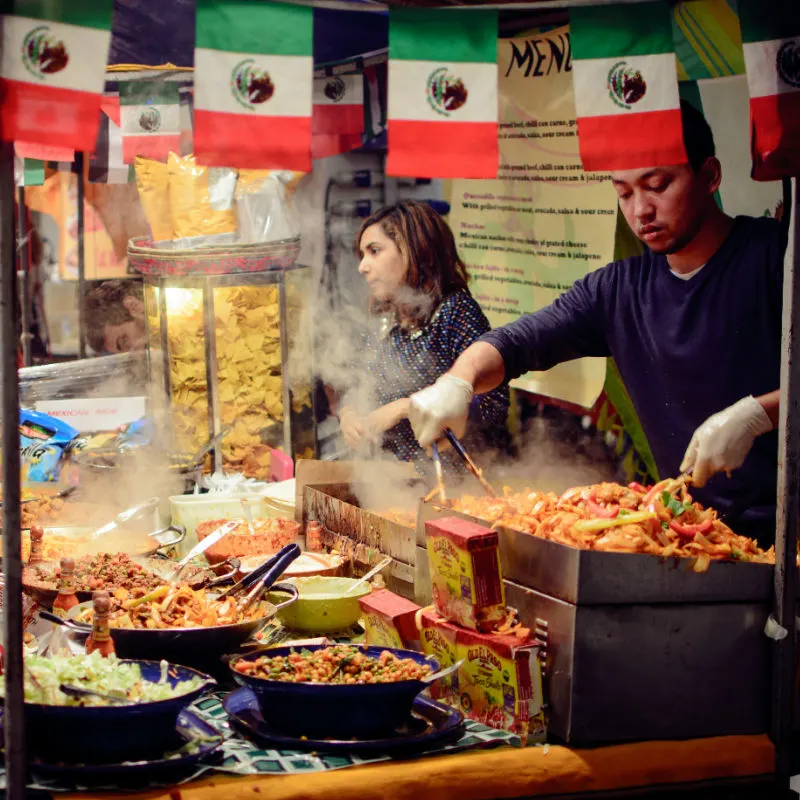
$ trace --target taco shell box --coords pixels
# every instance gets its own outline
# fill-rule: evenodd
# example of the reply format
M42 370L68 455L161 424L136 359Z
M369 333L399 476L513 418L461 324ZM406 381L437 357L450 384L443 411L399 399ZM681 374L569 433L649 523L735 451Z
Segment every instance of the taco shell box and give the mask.
M541 671L536 641L521 641L512 635L484 634L460 629L457 636L457 656L464 661L458 672L459 705L465 716L493 728L508 730L519 735L524 743L545 742L546 726L544 716Z
M426 522L426 541L430 564L432 591L435 608L442 616L458 625L478 631L491 630L504 619L506 613L504 592L499 555L499 541L497 532L486 527L457 517L446 517Z
M496 729L503 729L518 734L524 744L545 741L546 733L541 673L537 643L533 640L521 641L515 636L479 633L455 626L433 611L425 609L419 616L422 651L437 658L444 667L463 659L463 664L455 674L432 685L430 691L432 697L457 707L469 718Z
M456 663L458 659L457 648L457 637L460 629L430 609L425 609L417 616L417 621L422 652L437 659L442 669L446 668ZM458 671L431 684L428 691L433 699L440 700L454 706L459 706L459 700Z
M420 607L411 601L388 590L382 589L360 598L359 602L363 615L362 619L365 629L365 639L368 644L376 646L412 649L419 650L419 635L416 627L415 618Z

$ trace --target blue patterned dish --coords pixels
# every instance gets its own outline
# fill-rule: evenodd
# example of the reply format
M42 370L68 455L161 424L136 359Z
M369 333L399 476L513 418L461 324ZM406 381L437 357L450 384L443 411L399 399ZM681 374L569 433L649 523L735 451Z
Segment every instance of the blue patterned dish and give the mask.
M256 694L247 688L241 688L225 696L223 706L235 727L254 742L263 747L278 749L325 751L355 753L395 753L421 751L459 738L464 730L464 719L461 712L421 696L414 701L411 718L388 735L373 739L308 739L294 736L272 726L263 719Z
M176 727L165 751L153 758L142 760L100 764L54 763L32 758L29 763L32 773L43 778L72 782L95 782L122 778L135 779L145 776L150 780L154 774L170 774L192 766L201 759L213 754L222 744L223 738L217 730L197 715L187 709L179 713ZM185 747L187 752L178 752Z

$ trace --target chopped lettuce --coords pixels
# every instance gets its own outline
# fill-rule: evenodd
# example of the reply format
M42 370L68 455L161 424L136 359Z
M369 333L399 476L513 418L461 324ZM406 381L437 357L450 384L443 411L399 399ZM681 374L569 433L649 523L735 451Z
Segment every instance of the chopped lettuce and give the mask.
M88 655L57 656L49 657L32 655L25 657L25 702L63 706L101 706L109 704L103 698L87 697L79 698L66 695L58 689L62 683L126 698L131 702L153 702L172 698L188 693L203 685L203 680L196 676L172 686L168 679L168 664L162 661L160 679L156 681L143 680L138 664L122 663L115 656L103 657L98 651ZM4 695L5 684L0 680L0 696Z

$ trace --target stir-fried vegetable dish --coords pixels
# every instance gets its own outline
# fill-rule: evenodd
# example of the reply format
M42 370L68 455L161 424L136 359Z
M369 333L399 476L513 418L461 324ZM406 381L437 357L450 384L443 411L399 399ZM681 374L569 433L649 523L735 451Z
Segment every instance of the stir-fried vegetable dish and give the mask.
M269 604L263 601L254 603L244 615L240 612L236 598L228 598L218 601L201 589L195 590L185 583L168 585L163 584L151 591L116 589L112 597L112 608L109 618L110 628L141 629L157 629L213 627L263 618L268 612ZM77 616L78 621L92 623L93 609L87 608Z
M113 656L103 657L98 651L90 655L80 655L47 657L30 655L25 658L25 679L24 694L26 702L40 704L62 706L106 706L113 702L100 697L86 696L77 697L66 694L59 689L61 684L104 693L127 700L131 703L160 701L183 695L200 687L204 682L197 676L172 685L169 680L169 664L162 660L160 679L154 682L143 679L138 664L121 662ZM4 683L0 683L0 692L4 692Z
M431 665L418 663L410 658L400 659L392 651L384 650L377 659L369 656L357 647L336 646L314 651L303 649L285 656L262 656L254 660L238 660L233 668L241 674L253 677L284 682L303 682L345 684L389 683L410 680L420 680L432 672Z
M649 488L635 483L625 486L609 483L573 488L560 495L533 491L513 492L506 487L503 497L466 496L447 502L449 508L500 526L522 531L572 547L613 552L653 554L662 557L676 556L694 558L694 571L704 571L712 560L732 560L774 563L774 550L763 551L753 539L738 535L720 519L718 513L693 501L685 479L666 479Z
M163 584L163 578L145 568L125 553L100 553L96 555L86 555L76 560L74 573L76 591L87 592L102 589L113 589L117 588L151 590ZM60 569L57 564L32 565L31 569L36 582L56 585L60 575Z

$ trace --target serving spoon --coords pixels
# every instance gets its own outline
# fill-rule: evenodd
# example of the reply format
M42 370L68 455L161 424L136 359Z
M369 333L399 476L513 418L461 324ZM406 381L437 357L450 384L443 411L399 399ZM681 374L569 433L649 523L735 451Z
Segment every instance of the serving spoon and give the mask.
M392 562L392 557L388 556L378 563L374 568L369 571L360 579L349 587L344 593L344 595L349 595L357 588L364 583L368 581Z
M421 683L430 684L455 672L461 667L465 659L461 659L453 664L421 679Z
M60 691L70 696L78 698L89 697L97 697L116 704L133 705L137 704L139 701L120 696L76 686L70 684L62 683L59 687Z

